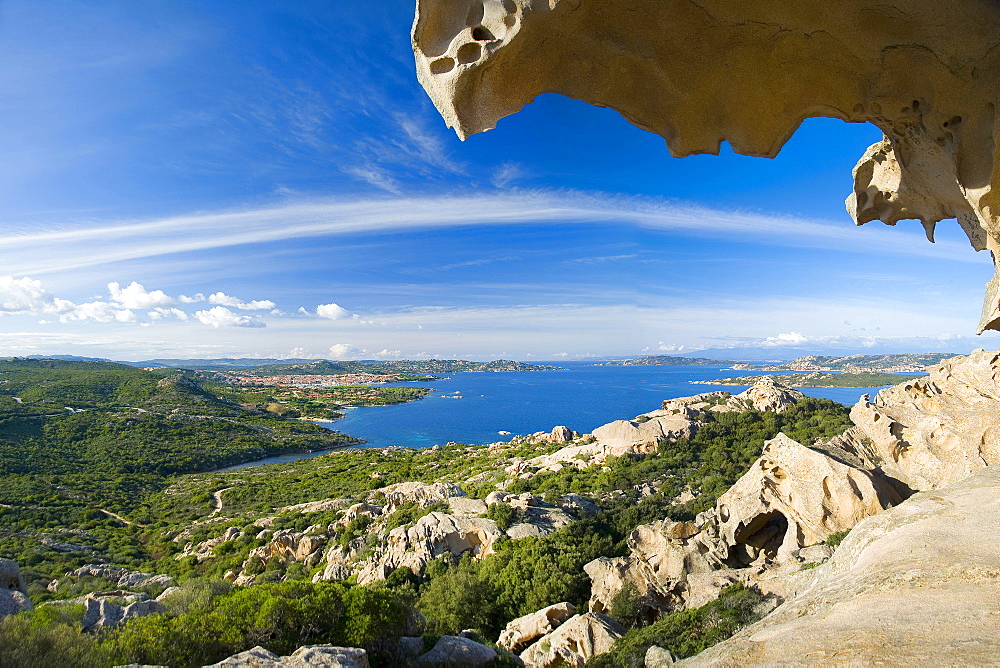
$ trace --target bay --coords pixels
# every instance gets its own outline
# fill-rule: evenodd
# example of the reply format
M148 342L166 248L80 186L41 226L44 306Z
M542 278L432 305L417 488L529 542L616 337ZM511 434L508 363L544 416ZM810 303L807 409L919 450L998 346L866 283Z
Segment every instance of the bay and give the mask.
M564 425L583 434L614 420L630 418L657 409L663 400L717 390L739 393L746 387L691 384L691 380L708 380L725 376L726 366L604 366L587 363L551 362L568 368L564 371L455 373L431 383L400 383L396 385L419 385L434 388L430 395L420 400L392 406L351 408L343 419L322 425L369 441L364 447L401 446L419 448L448 443L485 444L511 439L503 431L516 435L550 430L557 425ZM864 393L874 394L879 388L823 388L798 388L809 396L828 398L850 406Z

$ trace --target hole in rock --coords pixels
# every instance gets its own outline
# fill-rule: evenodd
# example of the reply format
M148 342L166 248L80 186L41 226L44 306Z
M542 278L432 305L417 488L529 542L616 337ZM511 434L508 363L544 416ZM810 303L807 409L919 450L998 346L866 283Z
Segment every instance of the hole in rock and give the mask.
M474 43L467 43L458 49L457 56L459 63L464 64L469 64L477 62L481 56L482 50L481 46L477 43L473 42Z
M775 558L779 549L783 542L789 526L787 518L780 511L773 511L767 514L759 515L737 530L734 537L737 544L731 554L740 566L747 566L763 556L771 561Z
M515 3L511 0L503 0L502 4L504 9L507 13L511 14L515 13L517 8Z
M445 57L431 62L430 69L433 74L442 74L451 71L455 66L455 61L450 57Z
M485 26L480 25L474 28L472 32L473 39L480 41L490 41L496 38L494 36Z
M474 26L482 22L484 17L485 11L484 5L480 2L475 2L470 8L466 18L466 25L470 26Z
M516 18L514 14L510 14L505 16L503 20L506 27L510 28L514 26L516 21Z

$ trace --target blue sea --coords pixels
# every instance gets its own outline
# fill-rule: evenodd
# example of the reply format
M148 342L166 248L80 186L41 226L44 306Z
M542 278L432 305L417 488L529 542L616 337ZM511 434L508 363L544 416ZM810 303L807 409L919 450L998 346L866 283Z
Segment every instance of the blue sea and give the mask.
M551 362L567 369L560 371L456 373L431 382L397 383L392 385L429 387L434 390L423 399L386 407L362 407L349 409L345 418L322 425L366 440L364 447L402 446L420 448L452 442L480 445L509 440L511 436L498 433L505 430L513 435L550 431L555 425L564 425L583 434L614 420L631 418L658 408L663 400L718 390L740 393L746 387L692 384L688 381L766 374L743 371L731 371L725 366L602 366L591 363ZM879 388L798 388L809 396L828 398L847 405L853 405L862 394L874 394ZM273 457L219 470L231 470L268 463L286 462L323 453L319 452L307 455L293 454Z
M565 425L583 434L616 419L628 419L658 408L663 400L717 390L739 393L745 387L690 384L691 380L705 380L754 373L727 371L725 366L599 366L592 363L550 363L568 368L564 371L548 371L450 374L438 381L419 383L397 383L434 388L425 399L387 407L366 407L350 409L345 418L325 425L344 433L367 439L368 447L403 446L419 448L450 442L486 444L511 438L498 433L504 430L516 435L550 430L557 425ZM855 403L862 394L875 392L878 388L800 388L806 395L827 398L849 405Z

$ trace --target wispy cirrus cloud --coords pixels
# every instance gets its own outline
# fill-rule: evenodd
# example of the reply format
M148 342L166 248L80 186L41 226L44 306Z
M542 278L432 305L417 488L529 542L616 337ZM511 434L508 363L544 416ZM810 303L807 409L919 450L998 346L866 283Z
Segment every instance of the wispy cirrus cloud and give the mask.
M846 224L669 203L649 198L607 196L570 191L342 201L322 200L255 209L186 215L134 222L106 222L96 225L80 225L27 233L12 226L0 226L0 255L9 273L34 275L66 271L89 266L185 252L294 239L465 227L616 223L641 230L660 231L706 238L748 242L783 247L834 249L858 253L935 258L974 263L986 262L966 245L952 240L930 245L921 232L860 230Z

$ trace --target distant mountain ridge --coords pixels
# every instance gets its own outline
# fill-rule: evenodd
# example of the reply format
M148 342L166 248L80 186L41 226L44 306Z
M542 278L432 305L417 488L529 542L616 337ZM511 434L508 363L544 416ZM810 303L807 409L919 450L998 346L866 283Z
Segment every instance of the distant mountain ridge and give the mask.
M861 354L839 357L835 356L809 355L797 358L789 362L765 364L736 364L731 367L735 370L792 371L814 370L823 371L868 372L898 372L921 371L926 367L937 364L943 360L958 355L954 353L905 353L897 354L865 355Z
M666 356L648 356L646 357L607 362L599 364L602 366L643 366L666 365L682 365L686 366L703 365L730 365L735 363L730 360L721 360L698 357Z
M207 371L239 370L243 372L261 375L328 375L358 373L389 374L408 373L500 372L512 372L554 370L563 369L557 366L533 364L509 360L495 360L487 362L477 362L465 360L393 360L389 361L371 360L334 361L322 359L285 359L219 358L215 359L157 359L123 363L138 367L152 367L157 366Z

